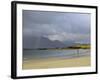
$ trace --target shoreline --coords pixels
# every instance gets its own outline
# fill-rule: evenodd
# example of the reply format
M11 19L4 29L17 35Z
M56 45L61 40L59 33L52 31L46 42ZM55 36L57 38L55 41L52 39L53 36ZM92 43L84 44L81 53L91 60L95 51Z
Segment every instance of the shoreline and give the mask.
M67 58L61 58L57 57L59 58L53 57L55 58L42 59L34 60L34 59L23 61L22 68L22 69L26 70L27 69L38 69L51 68L58 68L71 67L77 67L90 66L91 65L91 61L90 56L79 56L81 57Z

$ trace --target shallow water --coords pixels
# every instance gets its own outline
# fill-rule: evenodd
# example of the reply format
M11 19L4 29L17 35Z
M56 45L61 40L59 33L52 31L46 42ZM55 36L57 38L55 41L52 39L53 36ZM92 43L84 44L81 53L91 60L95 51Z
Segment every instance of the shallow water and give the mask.
M90 55L90 50L88 49L72 49L74 50L70 49L72 50L23 50L23 60L35 59L39 59L50 58L56 57L57 58L70 58L78 56L85 56Z

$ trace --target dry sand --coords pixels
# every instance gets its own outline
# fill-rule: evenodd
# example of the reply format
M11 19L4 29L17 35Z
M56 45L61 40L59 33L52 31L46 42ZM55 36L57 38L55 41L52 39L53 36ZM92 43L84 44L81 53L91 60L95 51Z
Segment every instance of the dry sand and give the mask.
M45 59L31 60L27 60L23 62L22 68L25 69L38 69L51 68L57 68L70 67L77 67L86 66L90 66L91 65L90 62L91 64L90 56L84 56L82 57L78 57L66 59L67 58L53 58Z

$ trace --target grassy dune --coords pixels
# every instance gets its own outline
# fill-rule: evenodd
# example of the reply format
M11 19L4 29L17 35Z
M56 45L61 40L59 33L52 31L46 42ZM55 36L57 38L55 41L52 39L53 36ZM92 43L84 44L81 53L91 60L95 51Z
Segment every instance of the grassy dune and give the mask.
M70 67L77 67L86 66L90 66L91 65L90 62L91 64L90 56L86 56L82 57L70 58L69 59L63 58L53 58L45 59L31 60L27 60L23 62L22 67L24 69L38 69L51 68L57 68Z

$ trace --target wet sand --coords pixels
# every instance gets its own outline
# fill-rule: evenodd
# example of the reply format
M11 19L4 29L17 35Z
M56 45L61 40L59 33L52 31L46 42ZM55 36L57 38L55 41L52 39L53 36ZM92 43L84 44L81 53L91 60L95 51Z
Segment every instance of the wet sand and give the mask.
M90 66L91 65L91 61L90 56L81 56L81 57L67 58L55 58L57 57L53 58L43 59L33 60L35 59L31 60L27 60L23 61L22 68L25 69L42 69L46 68L44 69L51 68L58 68L71 67L77 67L86 66Z

